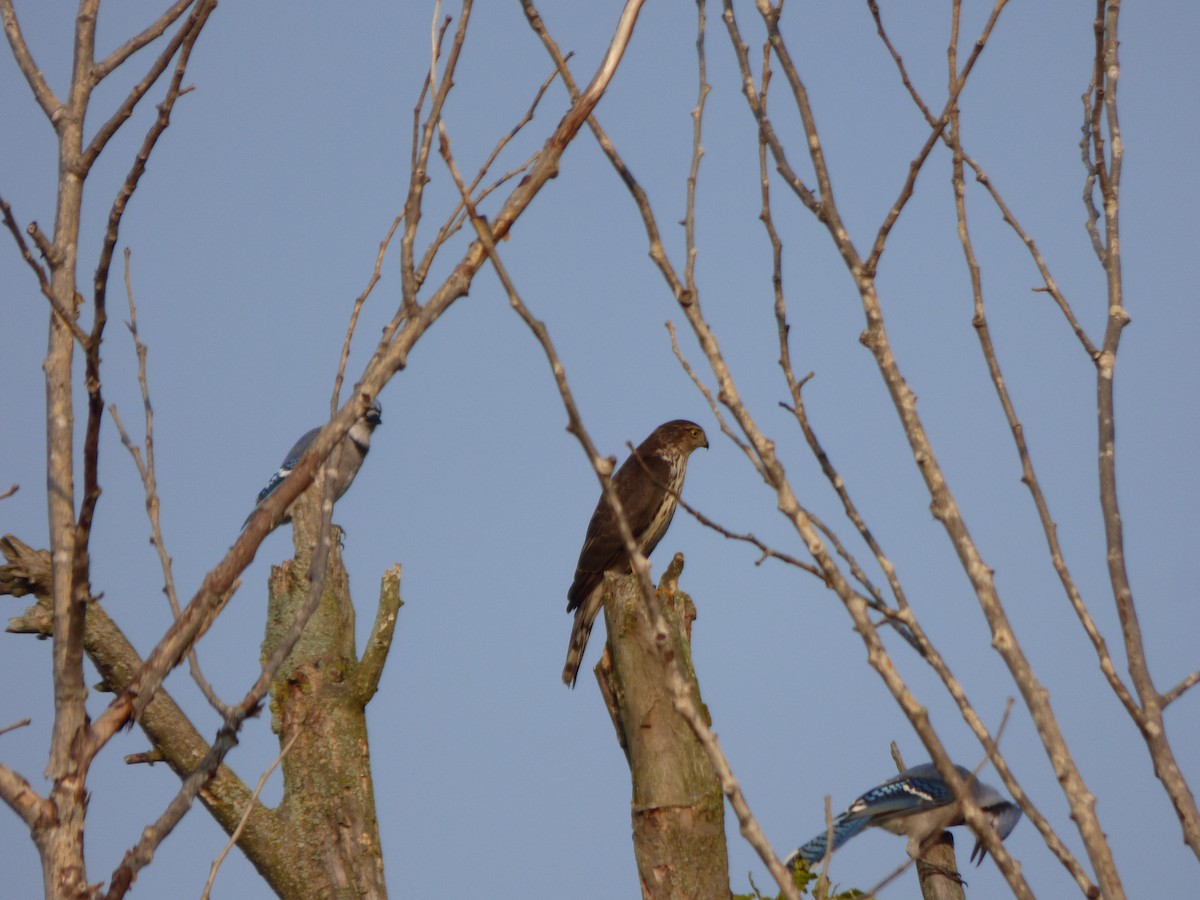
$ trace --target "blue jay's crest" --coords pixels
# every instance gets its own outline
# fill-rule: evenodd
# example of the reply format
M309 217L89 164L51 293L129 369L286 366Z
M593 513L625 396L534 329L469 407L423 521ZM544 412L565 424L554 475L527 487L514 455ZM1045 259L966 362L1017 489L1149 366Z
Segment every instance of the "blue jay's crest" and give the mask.
M965 823L952 790L942 778L933 763L912 768L864 793L832 822L832 853L864 829L875 826L909 838L908 851L913 858L918 857L924 840L945 828ZM1001 796L995 789L977 780L969 770L956 765L957 772L967 785L973 799L988 817L991 825L1002 841L1006 838L1021 817L1021 809ZM826 855L828 832L824 831L789 855L784 863L793 867L799 858L811 864L818 862ZM981 863L986 855L982 842L978 839L970 857L972 862Z
M374 401L368 407L361 418L355 422L339 446L331 452L333 491L334 500L339 499L348 490L368 452L372 432L382 421L379 401ZM290 449L279 468L272 476L256 498L255 508L243 523L243 530L259 507L291 473L322 429L318 427L307 431ZM290 519L289 511L280 522Z

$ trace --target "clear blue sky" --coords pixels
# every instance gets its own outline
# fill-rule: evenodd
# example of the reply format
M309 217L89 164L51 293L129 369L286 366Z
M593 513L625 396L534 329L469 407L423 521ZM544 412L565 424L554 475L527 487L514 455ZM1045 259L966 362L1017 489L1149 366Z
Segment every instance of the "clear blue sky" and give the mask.
M601 642L595 639L574 693L558 682L570 625L564 597L598 487L559 404L545 359L486 268L383 393L384 419L363 474L337 510L364 635L382 570L402 562L404 606L382 688L368 711L387 879L395 896L636 897L626 767L590 675ZM182 98L123 222L151 376L165 535L185 598L232 542L259 489L296 436L325 418L345 321L406 190L412 110L428 60L431 4L221 4L199 41ZM1132 724L1109 693L1055 578L971 329L970 290L954 230L948 155L936 150L880 264L879 287L901 366L1024 647L1048 686L1131 895L1181 896L1195 889L1196 868ZM1123 200L1125 298L1132 318L1118 362L1120 490L1132 577L1156 679L1164 690L1198 667L1196 468L1199 306L1188 263L1195 251L1198 10L1181 3L1172 9L1130 4L1122 19L1120 108L1127 151ZM657 574L674 550L688 556L682 584L697 601L694 658L717 732L756 815L781 855L820 829L826 793L837 809L892 772L887 743L896 739L911 765L927 756L872 670L839 602L816 583L680 515L652 561ZM691 417L707 427L713 448L694 457L684 496L712 518L800 555L803 548L670 354L664 320L677 322L694 365L702 358L655 269L629 196L586 134L500 250L527 304L550 327L594 440L615 456L667 418ZM805 391L816 428L898 571L918 613L993 728L1014 690L922 486L870 356L857 342L864 322L855 292L825 233L775 185L796 370L817 374ZM1106 312L1102 276L1084 232L1078 136L1092 53L1091 5L1012 3L963 96L964 141L1036 239L1084 325L1098 341ZM1075 576L1123 670L1119 630L1107 583L1096 483L1094 369L1045 295L1027 255L974 184L970 211L996 343ZM698 208L700 296L752 411L773 438L803 501L850 539L838 504L783 410L766 243L760 223L755 136L718 8L710 8L708 104ZM811 95L844 217L855 239L868 243L926 135L860 3L790 4L783 25ZM694 4L649 3L599 117L648 191L678 267L696 85ZM22 486L0 505L0 531L44 544L44 302L7 237L0 234L0 383L5 386L0 487ZM515 3L479 3L445 119L462 169L470 173L521 116L551 66ZM134 468L107 421L92 576L106 608L145 653L170 621ZM103 880L179 785L165 766L127 768L120 759L147 746L138 730L120 735L92 770L87 852L91 880ZM53 223L53 136L7 52L0 53L0 189L21 222ZM0 737L0 757L40 785L51 720L48 643L0 635L0 726L29 715L34 725ZM257 673L268 567L291 552L283 530L266 541L231 606L199 647L204 669L226 698L239 697ZM138 880L136 897L196 896L226 836L197 807ZM883 11L920 91L938 109L945 95L946 4L923 2ZM80 282L88 284L110 201L154 112L145 106L106 152L89 182ZM1020 705L1003 738L1009 764L1073 850L1081 852L1054 776ZM541 12L585 82L609 40L618 5L555 1ZM16 9L51 86L67 84L72 9L25 0ZM894 640L895 659L959 763L974 766L981 751L928 671ZM138 433L140 404L116 273L103 389ZM901 839L869 833L837 855L832 873L841 884L867 888L904 858ZM1072 896L1073 885L1026 821L1008 839L1038 897ZM6 897L40 893L38 858L16 816L1 811ZM1200 782L1200 701L1192 692L1168 713L1169 737L1192 785ZM361 322L352 379L399 300L395 248ZM567 106L557 83L497 168L506 172L537 149ZM249 722L229 762L251 784L278 752L267 719ZM101 10L101 53L140 28L162 4L110 3ZM266 887L236 852L223 866L215 897L267 897ZM732 885L770 882L729 815ZM421 247L445 214L454 187L435 161ZM167 683L210 735L217 725L182 672ZM991 862L968 875L971 897L1005 895ZM803 152L777 78L776 115L804 172ZM134 76L97 92L93 130ZM761 41L751 4L737 5L746 33ZM909 875L884 896L917 896ZM977 34L984 8L970 9L965 34Z

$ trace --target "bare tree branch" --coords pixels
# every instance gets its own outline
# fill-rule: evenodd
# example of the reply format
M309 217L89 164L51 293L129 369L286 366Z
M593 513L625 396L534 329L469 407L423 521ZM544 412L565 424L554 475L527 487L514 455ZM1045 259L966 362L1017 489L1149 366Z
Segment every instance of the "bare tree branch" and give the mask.
M121 440L133 459L145 491L145 504L151 529L151 543L155 546L164 579L164 591L174 617L179 618L180 609L174 576L172 560L167 550L161 527L160 502L157 486L154 435L154 415L149 392L147 373L147 349L140 339L137 323L137 313L131 279L130 252L127 247L125 251L124 279L130 316L128 327L131 334L138 363L138 382L141 392L144 416L145 439L145 463L138 447L133 443L125 429L115 404L110 406L110 411ZM193 680L213 708L223 717L229 714L229 708L220 698L202 673L194 646L188 653L189 667Z
M139 34L132 37L96 65L93 70L93 78L97 84L106 77L138 51L162 35L183 13L188 7L194 4L197 0L176 0L173 6L165 11Z
M331 415L335 415L338 408L341 387L344 380L345 368L348 360L352 339L362 307L381 277L382 265L387 249L405 215L403 211L393 222L387 234L380 242L372 274L363 290L354 302L341 352L331 400Z
M1124 895L1112 856L1094 811L1094 799L1078 773L1048 701L1048 696L1016 641L994 586L991 572L981 558L946 483L916 409L915 397L900 373L888 339L878 295L874 287L873 268L890 228L910 194L916 171L943 128L949 112L1004 3L999 0L967 64L951 86L947 108L914 163L899 198L877 233L875 247L865 265L827 202L818 211L859 289L868 325L863 340L874 355L931 496L934 515L943 524L975 591L993 634L993 643L1010 669L1033 718L1081 830L1102 887L1116 896ZM776 21L760 7L772 46L793 87L810 148L819 146L811 115L806 113L807 97L782 44ZM761 129L771 129L764 110L755 100L743 43L728 5L725 17L743 74L743 87ZM1004 853L995 856L1015 893L1027 896L1029 890ZM940 762L925 730L917 728L935 760ZM714 340L710 354L705 337L700 340L712 360L717 353ZM823 160L810 149L819 176ZM699 335L707 332L707 324L694 323ZM894 696L902 700L900 682L892 688ZM778 141L772 142L768 130L768 143L775 155ZM699 319L699 315L686 310L690 319ZM915 727L924 724L910 715ZM775 156L781 171L784 161ZM967 812L969 823L975 811ZM908 713L906 701L900 704Z
M52 676L54 695L54 713L46 775L52 780L48 798L56 813L32 831L48 884L67 894L86 892L83 840L87 801L88 739L87 689L83 677L83 639L87 606L91 598L86 583L88 560L77 537L75 513L74 335L57 314L50 317L48 344L45 360L47 516L50 541L51 580ZM78 177L84 119L91 91L87 74L93 57L98 0L81 0L75 21L73 73L66 101L52 118L58 145L58 178L53 245L46 257L51 263L51 291L68 319L76 317L82 300L76 287L78 245L85 178ZM37 79L27 76L40 103L46 104ZM93 399L98 395L98 383L88 383Z
M30 725L32 720L27 717L12 723L6 726L0 727L0 736Z
M1162 695L1161 706L1165 707L1179 698L1185 692L1200 682L1200 670L1190 674L1178 684L1167 692Z
M382 577L375 621L360 660L360 667L356 676L356 693L364 706L376 693L391 646L398 613L403 604L400 594L401 567L397 564L389 568Z
M103 325L100 311L105 308L109 270L118 239L120 225L127 205L145 171L145 167L157 142L170 123L171 113L178 98L189 91L182 84L194 45L216 4L214 0L199 0L197 7L177 36L178 46L160 57L163 67L154 73L155 81L178 48L179 57L164 99L158 106L158 114L148 131L129 171L110 208L104 239L93 283L99 325ZM129 113L137 102L132 93L126 101L132 100ZM102 145L94 151L96 156L103 149ZM123 120L113 127L113 134ZM99 137L93 138L93 146ZM147 90L153 82L145 85Z
M62 325L68 328L81 346L86 347L89 340L77 323L75 316L62 305L53 291L45 271L33 256L22 236L8 203L0 197L0 212L2 212L5 224L14 238L22 257L33 271L43 294L48 300Z
M433 85L432 78L426 79L426 84L414 113L413 155L411 160L409 188L404 209L405 225L401 240L401 260L402 298L401 311L392 327L398 326L399 315L412 315L417 306L417 295L421 286L414 263L413 246L422 213L422 201L427 180L428 160L436 125L450 89L473 6L472 0L464 0L458 26L448 58L446 70L440 86ZM434 70L446 30L451 20L447 16L434 42L431 74ZM430 111L423 125L418 128L419 116L425 93L432 85L436 91L430 101Z
M507 182L528 170L537 157L536 153L516 167L503 174L486 188L476 195L476 191L502 151L524 127L532 121L536 110L551 83L557 75L556 70L543 82L522 119L516 123L512 129L496 143L486 160L482 163L474 179L468 187L468 193L475 197L476 206ZM418 286L422 285L437 254L448 238L460 230L468 217L461 199L446 217L438 232L430 243L415 270L415 279Z
M24 38L11 0L0 0L0 16L3 20L5 32L17 64L28 83L36 101L52 124L56 124L63 108L42 74L41 70L34 60Z
M1095 359L1098 352L1075 316L1072 308L1053 277L1045 260L1035 240L1021 225L987 174L975 159L963 152L963 162L973 170L976 180L991 196L1005 223L1011 227L1028 250L1044 282L1044 291L1049 294L1058 306L1089 357ZM876 0L868 0L868 6L875 21L877 32L896 65L904 86L928 123L934 125L935 119L910 80L903 60L887 33ZM948 136L943 132L943 141L949 145Z
M0 762L0 798L31 830L38 827L48 818L53 818L53 809L47 799L40 797L25 778L4 764ZM15 726L10 726L5 730L9 730Z
M975 324L992 379L1014 437L1023 469L1022 481L1030 488L1048 543L1052 561L1072 605L1097 653L1102 671L1128 711L1133 712L1133 701L1116 672L1106 645L1087 610L1065 563L1057 537L1057 530L1035 472L1021 426L1000 372L983 308L982 286L965 223L965 201L961 168L964 162L970 166L1001 212L1004 219L1028 248L1046 284L1046 289L1054 298L1089 355L1094 359L1097 352L1077 321L1068 303L1059 290L1036 244L1020 225L982 168L963 152L955 108L950 133L943 132L943 139L954 153L956 207L960 209L960 236L963 240L976 303ZM934 119L909 79L902 60L886 33L876 1L869 0L868 4L876 23L877 30L900 72L903 83L929 123L934 124Z
M1103 203L1104 242L1100 258L1106 277L1107 323L1101 351L1097 359L1098 451L1100 498L1106 537L1106 556L1112 592L1121 625L1129 672L1142 709L1134 719L1145 740L1157 775L1170 799L1181 824L1184 841L1200 859L1200 809L1167 739L1163 714L1163 699L1153 683L1127 565L1117 485L1115 374L1118 347L1124 329L1130 320L1124 306L1119 213L1123 152L1117 102L1119 73L1118 40L1119 0L1098 0L1096 25L1097 43L1092 89L1091 133L1094 169ZM1104 135L1108 136L1106 157Z
M178 83L186 67L192 49L209 16L216 7L216 0L194 0L195 6L192 12L139 82L133 87L112 116L100 127L80 157L80 165L84 172L88 171L107 143L132 114L133 110L166 69L178 51L181 55L176 67L177 76L168 97L160 107L160 118L169 116L170 109L179 93ZM90 72L94 84L101 80L95 76L96 69L93 65ZM170 22L162 24L164 31ZM163 17L171 15L170 9Z

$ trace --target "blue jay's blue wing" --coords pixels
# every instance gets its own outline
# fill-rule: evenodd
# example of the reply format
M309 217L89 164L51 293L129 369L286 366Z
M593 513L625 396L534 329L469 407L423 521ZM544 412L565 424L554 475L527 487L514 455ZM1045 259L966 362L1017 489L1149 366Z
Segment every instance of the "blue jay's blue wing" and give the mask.
M256 507L272 494L298 463L319 432L321 428L313 428L302 436L295 444L288 453L278 469L257 496L256 501Z
M876 821L896 815L905 815L946 805L954 800L953 792L941 777L934 765L930 763L914 767L870 790L853 802L848 811L860 815L867 816ZM956 767L961 777L969 782L973 775L963 767Z
M942 778L933 763L914 767L868 791L855 800L833 823L833 851L866 828L876 826L910 838L910 852L915 854L923 841L934 832L964 822L954 793ZM968 784L973 799L990 818L990 823L1002 840L1010 833L1022 814L1018 806L1007 801L993 788L978 781L969 770L956 765L959 776ZM822 832L789 856L786 861L790 866L800 857L811 863L818 861L826 854L827 834ZM986 853L978 842L970 860L981 862Z

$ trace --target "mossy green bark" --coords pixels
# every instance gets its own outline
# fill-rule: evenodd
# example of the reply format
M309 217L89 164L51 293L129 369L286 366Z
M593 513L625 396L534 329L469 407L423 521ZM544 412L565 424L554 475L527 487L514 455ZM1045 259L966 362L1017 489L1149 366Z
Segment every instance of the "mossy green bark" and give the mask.
M663 659L657 648L658 639L634 576L609 577L605 608L610 665L601 672L614 723L631 769L633 843L644 897L658 900L728 900L730 893L724 822L724 796L707 754L676 709L666 682ZM690 596L674 588L683 559L677 556L657 593L668 627L669 652L674 654L696 707L705 712L690 655L690 626L696 615Z
M298 865L308 869L303 890L295 897L384 898L386 891L373 790L365 709L374 685L367 691L355 648L355 616L340 548L341 531L333 530L320 599L299 640L279 670L270 688L272 723L283 747L295 739L282 762L285 792L277 811ZM305 605L310 590L309 571L318 525L315 505L307 493L292 511L296 557L271 570L267 632L263 644L263 658L269 655Z

